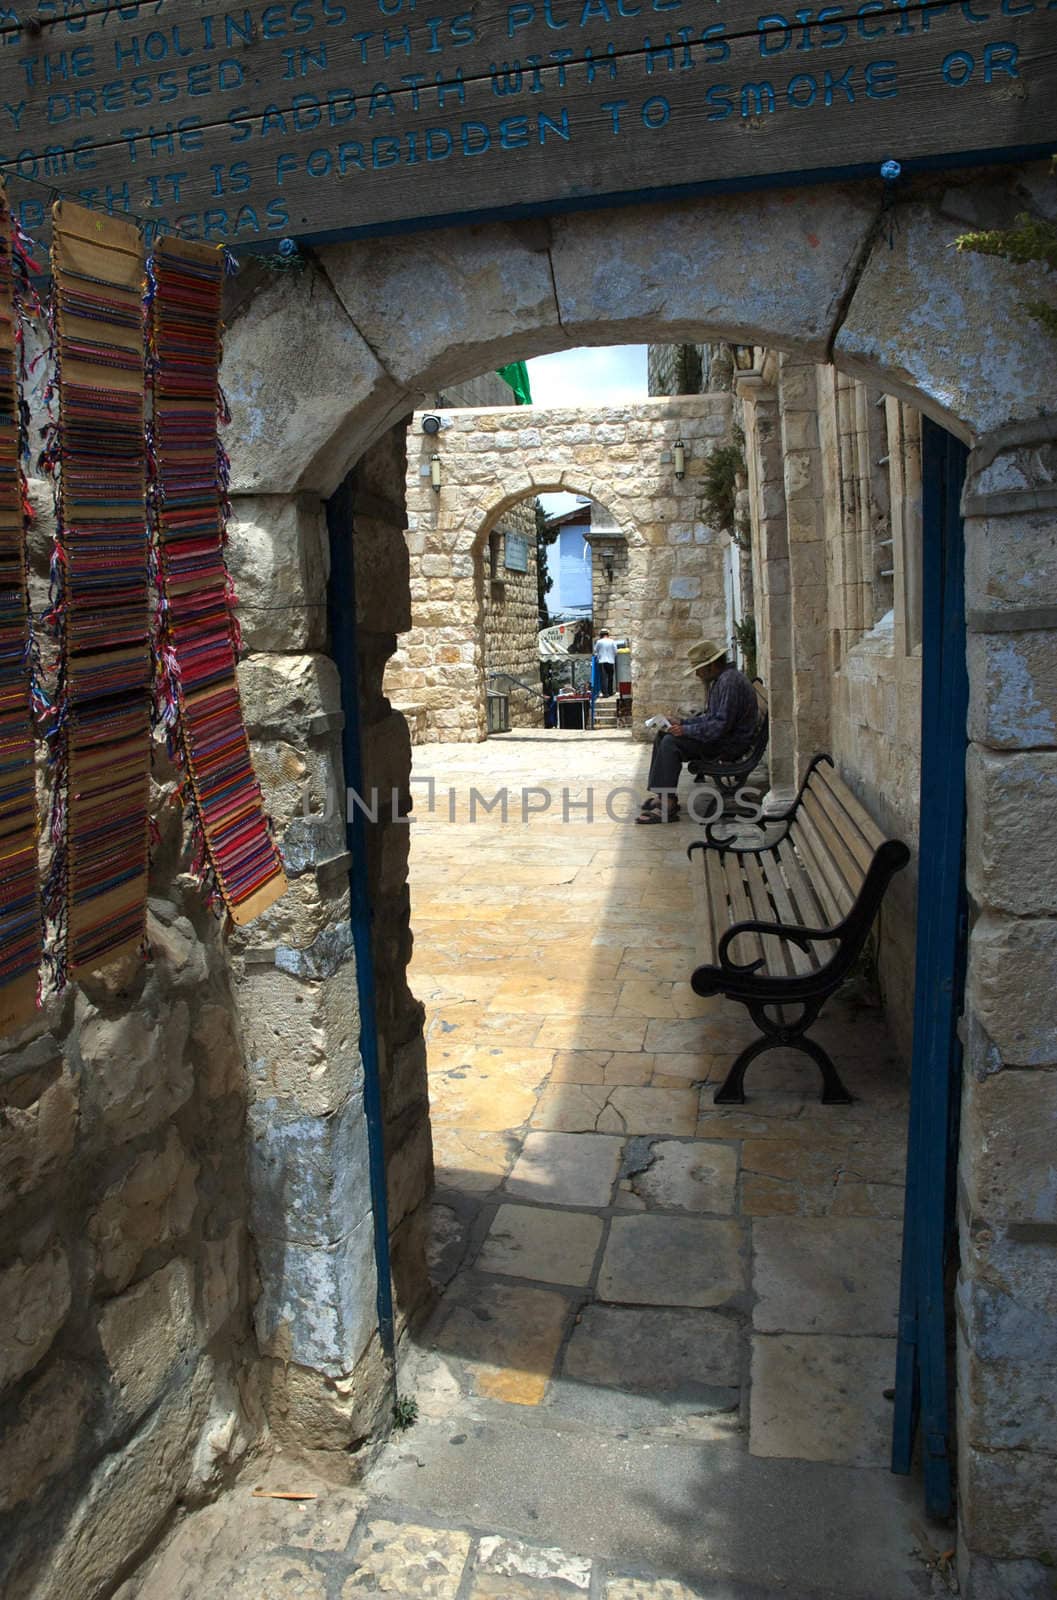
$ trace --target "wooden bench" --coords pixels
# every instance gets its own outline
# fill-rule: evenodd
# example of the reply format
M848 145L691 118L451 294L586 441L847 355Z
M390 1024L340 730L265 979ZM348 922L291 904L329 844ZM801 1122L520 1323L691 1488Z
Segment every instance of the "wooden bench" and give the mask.
M713 821L706 828L707 839L692 842L687 854L702 853L693 881L700 958L690 981L701 997L719 993L744 1003L762 1034L741 1052L713 1099L718 1104L744 1104L744 1077L749 1064L767 1049L784 1046L805 1052L821 1069L824 1103L849 1103L850 1097L825 1049L806 1035L829 995L844 981L861 950L892 876L909 862L909 850L904 842L886 838L835 770L829 755L815 756L790 810L763 820L764 843L737 844L729 823Z

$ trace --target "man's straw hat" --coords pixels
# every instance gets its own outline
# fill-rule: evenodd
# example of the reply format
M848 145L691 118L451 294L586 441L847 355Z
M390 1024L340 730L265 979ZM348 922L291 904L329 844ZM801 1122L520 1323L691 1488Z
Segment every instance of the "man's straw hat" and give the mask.
M687 653L687 658L690 664L687 670L687 675L695 675L703 667L726 655L726 648L722 645L716 645L713 641L702 640L691 647Z

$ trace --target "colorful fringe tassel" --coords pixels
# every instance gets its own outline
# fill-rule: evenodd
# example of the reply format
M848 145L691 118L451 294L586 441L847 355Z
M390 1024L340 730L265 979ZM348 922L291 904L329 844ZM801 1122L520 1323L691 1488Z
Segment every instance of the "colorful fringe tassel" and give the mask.
M175 743L192 793L192 816L214 885L235 923L242 925L264 912L287 888L280 856L269 828L243 722L236 680L237 636L232 611L232 591L224 559L227 463L218 440L221 301L225 267L224 251L174 238L157 245L149 293L152 304L151 362L154 404L154 481L152 494L162 582L162 607L163 719L175 725Z
M21 463L23 435L19 385L22 345L16 305L16 245L6 194L0 186L0 1034L14 1029L32 1019L35 1009L41 952L41 921L37 849L38 833L34 754L32 664L25 547L26 498Z
M62 649L54 728L56 787L52 834L56 847L47 896L60 944L56 975L60 984L145 945L150 737L150 685L148 546L145 501L143 316L144 254L136 226L60 201L55 207L52 254L59 396L59 508L53 612Z

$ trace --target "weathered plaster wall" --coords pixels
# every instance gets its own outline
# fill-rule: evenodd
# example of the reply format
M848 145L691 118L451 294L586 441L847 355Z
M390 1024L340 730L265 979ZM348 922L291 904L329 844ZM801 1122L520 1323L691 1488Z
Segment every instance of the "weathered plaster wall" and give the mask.
M723 537L701 520L700 477L709 452L730 437L731 403L729 394L654 401L591 412L536 409L442 413L440 435L426 435L416 414L409 434L408 525L413 624L387 674L386 689L398 700L425 704L429 714L427 740L483 738L481 545L509 507L528 496L559 489L584 493L605 506L623 532L627 548L627 629L633 649L637 719L685 702L687 684L683 668L686 649L699 637L725 637ZM687 446L685 479L674 479L671 448L680 435ZM441 455L442 488L430 488L429 456Z

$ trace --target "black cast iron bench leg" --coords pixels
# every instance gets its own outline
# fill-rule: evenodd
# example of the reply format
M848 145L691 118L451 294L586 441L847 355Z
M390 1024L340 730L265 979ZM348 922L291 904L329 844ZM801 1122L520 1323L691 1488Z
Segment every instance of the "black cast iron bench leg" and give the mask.
M748 1003L749 1013L761 1031L761 1036L752 1042L740 1053L714 1097L715 1105L745 1104L744 1081L747 1069L758 1056L771 1049L783 1047L797 1050L811 1058L818 1066L823 1082L821 1102L825 1104L851 1104L852 1099L827 1052L813 1039L806 1037L806 1029L812 1025L821 1010L823 1000L804 1002L801 1016L793 1023L778 1022L767 1016L765 1006L758 1003Z

